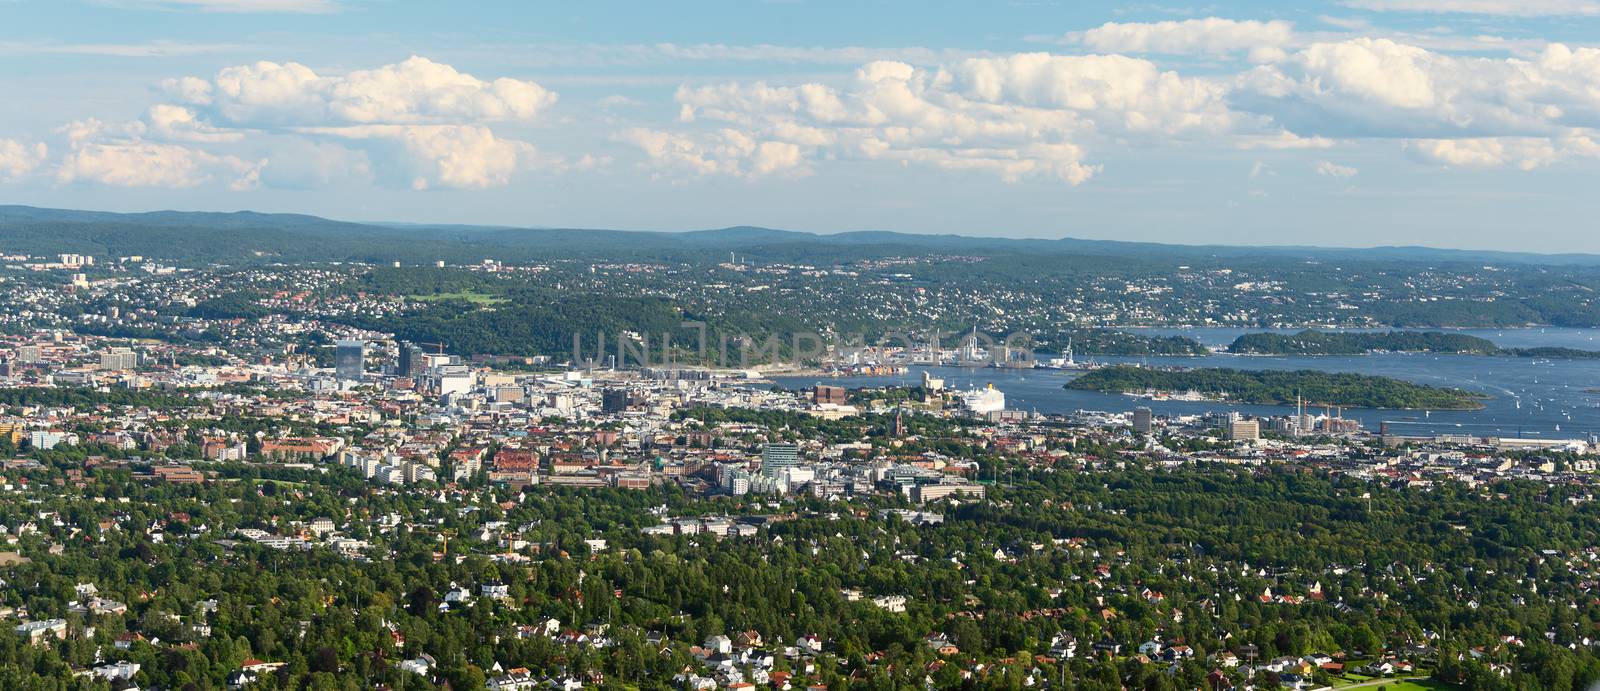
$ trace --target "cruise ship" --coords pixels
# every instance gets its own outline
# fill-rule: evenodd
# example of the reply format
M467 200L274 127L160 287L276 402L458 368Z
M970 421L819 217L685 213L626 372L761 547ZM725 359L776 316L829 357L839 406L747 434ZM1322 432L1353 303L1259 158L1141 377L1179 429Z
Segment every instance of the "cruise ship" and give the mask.
M981 415L1005 410L1005 394L990 384L980 389L971 389L958 393L957 397L965 408L972 413Z

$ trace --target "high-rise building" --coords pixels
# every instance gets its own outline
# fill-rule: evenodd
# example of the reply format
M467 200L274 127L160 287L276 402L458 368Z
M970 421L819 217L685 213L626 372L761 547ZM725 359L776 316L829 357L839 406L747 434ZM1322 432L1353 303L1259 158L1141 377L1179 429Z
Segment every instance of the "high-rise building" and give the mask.
M1153 414L1150 408L1144 407L1138 407L1133 411L1132 418L1132 424L1135 432L1143 434L1147 434L1151 432L1153 425Z
M799 450L798 445L790 443L770 443L762 450L762 475L769 478L775 478L784 470L798 466L799 458Z
M823 385L817 385L813 390L813 402L819 404L825 404L842 405L848 402L848 391L843 387Z
M352 340L340 340L335 347L335 368L336 376L342 380L361 380L364 369L366 344L362 341Z
M420 378L426 371L426 361L425 354L419 346L406 342L400 342L398 349L398 354L395 375L402 377Z
M27 364L40 362L42 359L42 355L40 347L33 345L23 345L16 348L16 359L18 363Z
M617 388L607 388L602 391L602 412L608 414L618 414L626 411L630 397L627 389Z
M138 363L138 354L130 349L123 347L109 349L100 355L100 368L104 370L121 371L137 369Z
M1229 438L1235 440L1252 440L1259 439L1260 435L1260 429L1258 420L1249 420L1237 418L1231 422L1229 430Z

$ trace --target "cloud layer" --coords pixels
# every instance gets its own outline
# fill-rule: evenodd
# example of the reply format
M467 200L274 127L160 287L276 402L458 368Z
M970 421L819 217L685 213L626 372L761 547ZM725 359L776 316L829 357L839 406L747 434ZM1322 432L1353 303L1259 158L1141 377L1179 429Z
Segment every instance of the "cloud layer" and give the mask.
M1491 38L1410 40L1398 34L1372 35L1358 22L1330 21L1340 32L1302 32L1288 22L1213 17L1143 23L1114 22L1059 36L1055 50L994 54L924 49L883 50L663 44L652 49L685 60L766 60L824 65L823 74L793 79L755 78L681 83L666 103L635 94L596 96L572 109L544 84L511 76L480 77L423 56L341 72L298 63L262 61L226 66L207 76L175 75L158 83L159 100L125 121L78 120L40 141L0 138L0 180L149 187L308 188L344 182L417 190L496 188L527 172L592 170L620 157L658 178L794 178L839 166L884 164L1008 182L1083 185L1119 163L1118 154L1146 149L1189 150L1222 156L1303 156L1298 165L1274 169L1349 179L1358 173L1339 149L1384 146L1419 165L1459 169L1529 170L1600 156L1594 131L1600 122L1600 49L1552 43L1491 52ZM1509 13L1497 0L1350 0L1347 5L1385 11ZM228 11L322 11L335 6L316 0L177 0L159 4ZM1586 14L1591 0L1528 0L1520 12ZM533 144L541 134L565 151L558 157Z
M557 101L557 94L534 82L503 77L486 81L420 56L396 63L342 74L324 74L298 63L259 62L223 68L210 78L188 76L164 80L159 88L169 101L156 104L138 119L121 122L75 121L56 131L66 144L52 169L59 184L91 182L114 186L183 188L215 183L233 190L252 189L262 184L298 189L345 180L365 180L408 189L479 189L508 185L515 173L540 163L531 144L494 133L492 125L530 123ZM15 180L37 172L45 164L47 145L26 146L13 140L0 140L0 180Z

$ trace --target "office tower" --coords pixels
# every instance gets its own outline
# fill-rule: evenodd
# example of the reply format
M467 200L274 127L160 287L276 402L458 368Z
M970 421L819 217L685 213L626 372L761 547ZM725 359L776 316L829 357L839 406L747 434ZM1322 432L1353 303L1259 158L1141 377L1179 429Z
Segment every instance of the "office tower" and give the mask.
M138 365L138 354L128 348L119 347L100 354L100 368L104 370L122 371L136 369Z
M625 389L617 388L609 388L602 391L602 412L608 414L618 414L626 411L629 403L629 394Z
M360 380L364 370L365 350L366 346L363 341L349 340L342 340L337 342L335 352L335 366L336 376L342 380Z
M412 343L400 342L398 349L398 355L395 376L419 378L427 371L427 361L424 353L420 347Z
M1133 427L1135 432L1143 434L1147 434L1151 432L1153 424L1153 415L1151 409L1144 407L1138 407L1133 411L1132 420Z
M763 476L775 479L782 470L797 467L799 459L798 455L799 451L797 444L781 443L767 444L762 453L762 465L761 472Z
M1259 439L1260 435L1259 422L1255 420L1235 419L1231 423L1229 430L1231 439L1236 440L1252 440Z
M813 402L819 404L825 404L842 405L848 403L848 393L845 388L836 386L818 385L813 390Z

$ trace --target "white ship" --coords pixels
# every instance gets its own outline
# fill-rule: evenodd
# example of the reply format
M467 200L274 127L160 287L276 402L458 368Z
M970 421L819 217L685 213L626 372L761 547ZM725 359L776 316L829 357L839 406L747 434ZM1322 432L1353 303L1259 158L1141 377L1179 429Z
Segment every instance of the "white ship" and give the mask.
M1097 369L1103 366L1097 363L1089 362L1078 362L1074 360L1072 342L1070 338L1063 357L1052 358L1044 362L1040 367L1054 369L1084 371Z
M1005 410L1005 396L1003 392L995 388L991 384L982 389L971 389L961 392L957 396L965 408L972 413L981 415Z

